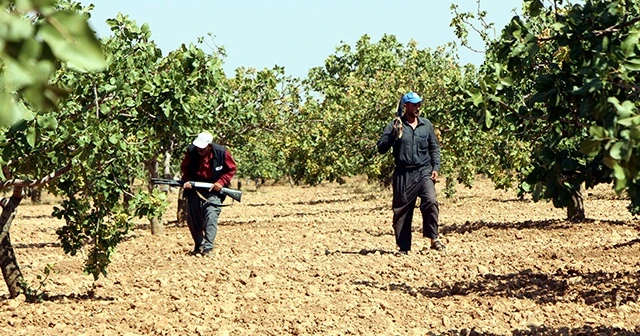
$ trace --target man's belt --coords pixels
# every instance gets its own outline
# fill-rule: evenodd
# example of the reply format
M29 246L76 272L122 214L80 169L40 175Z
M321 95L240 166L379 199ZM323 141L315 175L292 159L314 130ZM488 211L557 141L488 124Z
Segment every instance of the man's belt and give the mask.
M418 169L424 166L418 165L408 165L406 166L398 166L398 168L406 170L413 170Z

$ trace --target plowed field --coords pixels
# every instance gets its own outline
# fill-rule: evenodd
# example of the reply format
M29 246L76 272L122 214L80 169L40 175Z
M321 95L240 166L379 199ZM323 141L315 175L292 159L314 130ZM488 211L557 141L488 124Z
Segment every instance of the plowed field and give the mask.
M518 199L513 191L497 191L489 181L479 178L472 189L460 188L455 198L447 199L440 194L441 230L448 251L439 253L429 249L429 242L421 237L418 208L414 220L414 243L409 255L397 255L391 226L390 189L374 188L355 178L343 185L325 184L315 187L293 187L286 185L248 186L242 202L223 208L213 258L190 257L191 239L186 226L175 224L175 202L167 213L165 233L154 237L143 220L116 252L107 277L94 284L91 277L82 274L83 256L66 256L57 242L55 231L64 223L49 216L57 200L45 197L45 204L33 205L26 199L20 207L10 234L24 278L34 285L47 264L54 264L54 271L45 284L46 300L37 304L26 303L23 296L11 300L3 283L0 287L0 334L5 335L445 335L558 335L579 334L628 335L640 333L640 241L637 220L626 211L628 201L615 196L606 185L584 193L588 221L576 224L565 221L566 213L547 204Z

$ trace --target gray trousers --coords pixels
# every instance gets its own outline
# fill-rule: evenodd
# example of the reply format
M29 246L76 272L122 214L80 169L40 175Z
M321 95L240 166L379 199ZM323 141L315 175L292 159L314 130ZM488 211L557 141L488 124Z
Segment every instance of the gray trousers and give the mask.
M412 234L411 229L413 214L417 198L421 199L420 210L422 214L423 230L423 236L432 239L438 238L438 226L439 206L436 197L436 193L434 181L430 179L431 172L424 169L407 170L396 168L393 177L393 198L392 205L394 214L393 219L393 228L395 233L396 243L401 251L409 251L411 247Z
M184 191L184 195L187 200L187 223L194 242L194 251L202 250L204 251L213 249L218 227L218 219L221 212L221 207L222 201L218 195L202 190L197 190L201 195L206 198L206 201L201 198L194 189Z

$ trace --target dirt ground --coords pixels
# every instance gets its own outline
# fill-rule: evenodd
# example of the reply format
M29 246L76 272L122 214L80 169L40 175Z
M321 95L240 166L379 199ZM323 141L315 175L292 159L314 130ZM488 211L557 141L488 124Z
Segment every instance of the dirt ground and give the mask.
M628 201L616 197L606 185L587 192L585 199L588 221L580 224L565 222L565 211L553 208L551 204L517 200L514 191L497 191L489 181L479 178L472 189L461 188L455 198L447 199L440 193L441 231L448 248L444 253L429 250L429 242L421 237L418 208L415 215L413 248L409 255L397 255L391 225L390 190L372 187L355 178L344 185L324 184L317 187L266 186L245 190L243 201L223 209L213 258L187 256L192 244L187 227L175 223L175 201L164 219L168 224L163 235L153 236L144 220L117 249L107 277L94 284L91 277L82 274L83 258L64 255L54 231L64 223L50 216L55 200L45 198L46 204L34 206L26 199L20 207L10 234L24 277L34 285L48 263L56 265L44 288L48 299L38 304L25 303L24 296L11 300L3 283L0 287L0 335L434 335L630 335L640 333L640 239L637 220L626 211Z

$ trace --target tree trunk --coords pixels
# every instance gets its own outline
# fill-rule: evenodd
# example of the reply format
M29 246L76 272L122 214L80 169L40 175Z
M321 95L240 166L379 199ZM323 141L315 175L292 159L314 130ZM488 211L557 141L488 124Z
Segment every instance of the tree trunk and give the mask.
M167 179L173 179L171 172L170 159L171 161L171 153L169 150L165 150L163 156L164 154L164 158L162 162L162 178ZM171 189L172 188L168 185L159 185L155 187L159 188L162 191L168 194ZM158 169L159 171L159 166Z
M133 194L129 192L130 193L125 192L124 194L123 192L123 205L126 211L128 212L130 202L133 198Z
M264 179L262 178L255 178L254 180L256 188L256 192L264 183Z
M10 238L10 228L16 213L16 209L19 205L23 197L23 188L16 186L13 191L13 195L9 198L2 199L1 203L3 208L0 217L0 267L11 298L17 297L21 293L20 283L23 278L17 262Z
M159 178L158 169L159 163L155 155L153 158L146 162L147 167L149 174L149 178L148 189L149 193L152 193L155 186L151 181L151 178ZM164 227L161 218L151 218L150 221L151 231L153 235L158 235L163 233Z
M171 165L170 167L171 154L170 150L165 150L164 154L163 167L163 178L167 179L171 179L174 177L171 173Z
M178 198L177 215L177 223L178 225L182 224L186 224L187 217L186 213L187 201L183 194L183 189L181 188L179 192Z
M38 204L42 202L42 188L40 187L35 187L31 189L31 194L30 199L31 197L31 202L34 203Z
M567 208L567 212L568 220L572 222L581 222L586 218L585 213L583 198L580 190L573 190L572 195L571 202Z
M164 229L163 223L162 223L161 219L157 218L152 218L150 219L151 231L153 235L158 235L163 233Z
M135 193L134 186L135 179L130 177L128 180L128 191L124 191L122 195L123 199L123 205L126 212L129 213L129 207L130 203L133 198Z

